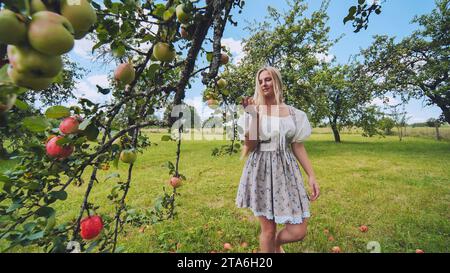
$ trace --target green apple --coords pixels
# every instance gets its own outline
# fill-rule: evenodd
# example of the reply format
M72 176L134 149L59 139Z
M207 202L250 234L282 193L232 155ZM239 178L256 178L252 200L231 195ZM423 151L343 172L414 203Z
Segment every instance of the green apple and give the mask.
M12 44L17 45L25 42L27 38L27 33L26 24L22 21L19 18L15 13L7 9L5 9L0 11L0 43L7 44Z
M221 89L225 88L227 84L227 81L224 79L222 78L218 80L217 83L218 88Z
M72 0L62 0L61 3L61 15L67 18L73 26L75 39L81 39L88 33L91 28L97 21L97 17L95 9L92 6L89 1L85 0L74 1Z
M135 78L135 70L132 64L128 63L122 63L117 67L115 71L114 76L116 80L121 82L125 84L130 84Z
M176 15L179 22L183 24L187 24L189 21L190 16L189 15L185 10L185 5L183 4L179 4L176 8Z
M31 14L33 14L37 12L43 11L47 11L48 10L46 6L42 1L43 0L31 0L30 9L31 7Z
M13 93L11 94L1 94L0 97L0 113L2 113L10 110L14 105L16 101L17 95Z
M158 42L155 46L154 44L153 53L154 57L158 60L164 62L171 62L175 57L176 53L175 51L169 44L161 42Z
M29 42L33 48L42 53L48 55L61 55L70 51L74 45L74 39L73 35L74 31L72 26L68 19L56 13L48 11L42 11L34 14L29 25L28 38Z
M18 72L10 65L7 72L8 75L14 84L21 87L28 88L34 90L41 90L46 89L51 86L52 82L53 82L53 78L37 77L32 76L34 75L27 74L23 74Z
M135 162L137 158L137 155L134 149L129 149L127 150L123 150L120 154L120 160L125 163L129 163L130 164Z
M57 76L62 69L63 65L61 56L51 56L43 54L39 52L28 46L19 46L9 45L7 49L8 57L10 63L14 69L19 73L24 74L31 74L37 77L42 77L46 78L53 77Z

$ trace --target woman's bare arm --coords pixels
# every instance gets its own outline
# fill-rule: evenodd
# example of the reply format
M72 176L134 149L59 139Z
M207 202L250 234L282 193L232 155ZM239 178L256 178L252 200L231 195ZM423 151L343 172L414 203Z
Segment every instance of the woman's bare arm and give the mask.
M295 156L309 177L315 177L314 171L313 170L312 165L308 157L307 152L305 148L304 143L294 142L292 144L292 149Z
M308 176L308 180L311 187L312 193L311 200L313 201L317 199L320 193L320 192L319 188L312 165L308 157L305 147L303 143L296 142L292 142L292 149L295 156L300 163L303 169L304 169Z

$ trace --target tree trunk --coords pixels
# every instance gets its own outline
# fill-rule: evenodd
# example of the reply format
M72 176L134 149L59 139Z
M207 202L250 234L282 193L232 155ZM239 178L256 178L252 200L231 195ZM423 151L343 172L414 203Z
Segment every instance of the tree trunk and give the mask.
M334 122L333 124L332 122L331 127L333 131L335 142L339 143L341 142L340 137L339 131L336 124Z
M436 132L436 139L439 141L441 139L439 131L439 126L437 125L435 126Z
M399 141L402 141L403 133L403 128L401 127L397 127L398 131Z

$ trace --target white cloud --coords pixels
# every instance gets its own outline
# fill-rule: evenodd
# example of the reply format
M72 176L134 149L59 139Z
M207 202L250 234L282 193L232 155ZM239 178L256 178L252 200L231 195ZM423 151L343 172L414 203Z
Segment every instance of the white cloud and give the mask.
M226 38L222 39L221 43L227 47L231 52L232 53L234 58L233 59L235 64L239 64L241 60L245 55L243 48L242 40L235 40L232 38Z
M83 58L92 60L94 56L92 54L92 49L95 44L94 41L91 40L85 37L86 38L84 38L80 40L75 40L75 45L73 50L75 54Z
M87 82L93 86L98 85L104 88L108 87L109 85L108 75L104 74L100 75L95 75L88 78L87 77Z
M316 53L315 56L317 59L318 60L321 62L329 63L333 60L335 56L331 54L325 53Z
M108 87L107 75L95 75L90 77L85 80L80 81L76 84L74 94L77 99L74 101L68 101L72 104L76 104L79 98L85 98L90 100L95 103L103 103L108 102L112 99L111 93L106 95L99 93L95 85L97 84L103 87Z

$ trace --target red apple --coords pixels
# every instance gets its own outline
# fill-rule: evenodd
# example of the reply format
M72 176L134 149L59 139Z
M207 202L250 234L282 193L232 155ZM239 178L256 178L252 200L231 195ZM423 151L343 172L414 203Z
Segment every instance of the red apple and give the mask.
M232 249L232 245L229 243L224 243L224 249L227 250L231 250Z
M60 124L59 128L62 134L70 134L78 132L79 125L80 123L78 119L76 117L72 116L64 119Z
M368 227L365 225L361 225L359 228L360 231L363 232L367 232L368 231Z
M103 228L103 224L102 220L100 216L94 215L96 216L89 216L83 219L80 223L81 225L81 229L80 234L82 238L86 240L90 240L93 239L99 235Z
M171 178L169 182L169 183L173 188L177 188L181 186L181 180L182 182L181 178L177 177L176 178L175 176Z
M114 76L116 80L121 82L125 84L129 84L132 83L135 78L135 70L132 64L128 63L121 63L116 69L114 73Z
M339 246L334 246L331 251L333 252L331 253L341 253L341 250Z
M207 102L208 106L214 105L218 105L218 101L214 99L208 99Z
M226 64L229 62L229 56L226 54L222 53L221 56L221 64L225 65Z
M61 146L56 143L59 139L64 138L61 136L55 136L57 137L53 137L47 142L46 147L46 151L48 156L59 159L63 159L69 157L72 153L74 149L75 148L71 145L67 145Z
M180 32L181 37L187 39L189 36L189 32L188 34L187 27L185 25L181 25Z

